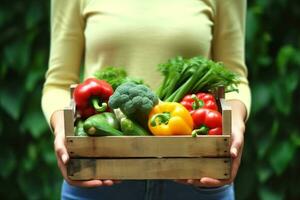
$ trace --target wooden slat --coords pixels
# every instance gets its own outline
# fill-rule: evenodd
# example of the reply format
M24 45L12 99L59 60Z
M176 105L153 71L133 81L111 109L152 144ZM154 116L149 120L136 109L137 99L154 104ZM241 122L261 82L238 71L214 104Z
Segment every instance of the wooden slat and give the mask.
M203 177L209 177L219 179L226 179L230 177L230 170L231 162L229 158L162 158L158 159L144 158L139 159L71 159L68 165L68 175L70 179L75 180L105 179L116 179L114 180L130 179L199 179Z
M70 87L70 100L71 98L70 103L70 107L72 108L74 119L76 118L76 106L73 96L74 91L78 84L71 84Z
M70 87L70 98L73 99L73 95L74 91L78 84L71 84Z
M222 123L223 123L222 125L223 135L231 135L231 129L232 131L231 122L232 124L231 118L232 116L231 115L232 111L231 106L230 106L226 103L225 99L220 99L220 101L222 112Z
M68 107L63 110L64 118L64 126L65 136L74 136L74 113L72 108L70 107Z
M230 136L220 135L222 136L200 136L196 137L186 136L145 136L122 136L118 137L114 136L96 137L80 137L76 136L72 137L69 136L66 143L68 151L71 157L224 157L229 156L229 148Z
M225 87L218 87L218 88L215 94L216 99L224 99L225 97Z

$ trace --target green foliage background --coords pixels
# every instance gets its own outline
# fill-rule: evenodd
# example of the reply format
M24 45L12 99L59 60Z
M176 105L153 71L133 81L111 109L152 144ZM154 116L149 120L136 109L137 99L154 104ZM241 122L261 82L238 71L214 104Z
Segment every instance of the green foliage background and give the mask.
M296 0L254 0L248 2L247 30L246 45L248 67L253 99L251 116L248 122L243 159L235 185L238 199L260 199L265 200L300 199L299 180L300 152L300 131L299 121L300 107L298 103L300 96L300 30L299 26L300 16L300 3ZM53 149L53 138L41 112L40 103L41 91L48 60L49 48L49 1L32 0L14 1L2 0L0 8L0 133L1 140L0 163L0 199L59 199L61 177L56 164Z

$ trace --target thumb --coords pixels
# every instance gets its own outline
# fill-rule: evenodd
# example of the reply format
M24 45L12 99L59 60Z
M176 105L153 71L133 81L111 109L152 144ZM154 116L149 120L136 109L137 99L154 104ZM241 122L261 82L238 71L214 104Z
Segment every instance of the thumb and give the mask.
M238 134L233 134L232 137L232 142L230 150L230 153L233 158L237 158L241 150L243 143L243 133L236 133Z
M69 159L69 158L67 153L63 153L61 157L61 159L65 165L68 161Z
M66 164L68 162L69 158L69 156L67 150L65 146L65 138L63 137L59 137L61 136L57 135L54 142L55 150L58 160L59 159L64 163L62 164Z

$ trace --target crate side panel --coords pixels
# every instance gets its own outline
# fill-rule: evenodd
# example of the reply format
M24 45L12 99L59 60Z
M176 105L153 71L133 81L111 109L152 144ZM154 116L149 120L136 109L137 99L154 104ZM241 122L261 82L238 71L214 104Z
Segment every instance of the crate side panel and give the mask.
M226 179L230 177L230 167L231 163L229 158L157 158L159 159L151 158L142 158L138 159L71 159L68 166L68 175L70 179L75 180L107 179L124 180L128 180L133 179L137 180L146 179L199 179L203 177L209 177L219 179Z
M222 135L220 136L209 136L187 137L166 137L150 136L146 137L136 136L106 137L70 137L72 136L67 137L67 148L71 157L229 157L230 136Z

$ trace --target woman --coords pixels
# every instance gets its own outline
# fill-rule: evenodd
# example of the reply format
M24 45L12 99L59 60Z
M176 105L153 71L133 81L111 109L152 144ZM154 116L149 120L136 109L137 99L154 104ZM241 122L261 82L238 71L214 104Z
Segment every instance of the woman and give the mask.
M244 139L245 121L248 117L250 108L250 91L247 79L247 70L244 60L244 44L246 0L148 0L51 0L51 49L48 69L42 97L42 107L45 115L54 132L55 137L54 144L58 165L65 180L62 189L62 199L140 199L144 198L153 199L234 199L233 182L239 167L242 153ZM69 158L64 143L62 112L60 110L69 103L69 84L79 83L80 65L84 66L84 78L91 76L96 71L105 66L125 66L129 75L141 78L154 89L159 85L161 78L156 69L158 64L178 55L189 58L200 55L222 62L230 69L240 74L242 78L238 93L227 94L226 98L233 108L233 138L230 151L233 159L232 175L230 180L219 180L208 178L197 180L163 181L123 181L117 184L112 180L70 181L67 177L65 166Z

